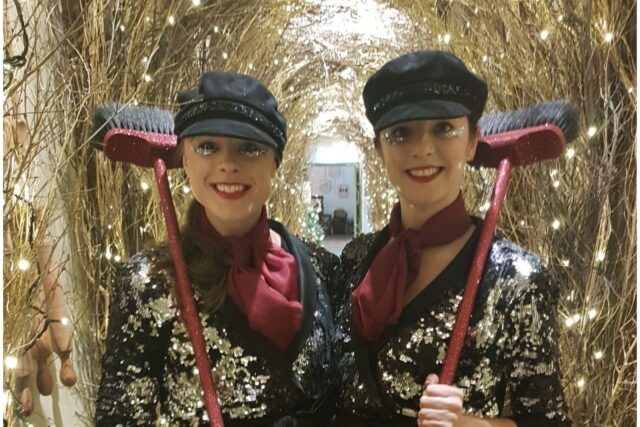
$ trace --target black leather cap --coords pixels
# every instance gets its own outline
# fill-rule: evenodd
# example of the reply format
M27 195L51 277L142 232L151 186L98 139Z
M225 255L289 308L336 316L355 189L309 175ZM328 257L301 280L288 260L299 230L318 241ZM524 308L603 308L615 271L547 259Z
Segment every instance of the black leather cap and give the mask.
M477 121L483 112L487 97L487 85L483 78L471 72L459 58L449 52L424 50L401 56L387 63L368 79L363 92L363 96L367 117L372 124L376 133L387 127L400 122L412 120L450 118L469 116L472 121Z
M243 74L223 72L206 72L201 78L199 87L179 94L177 100L181 107L175 118L175 132L179 139L189 136L206 135L218 135L246 139L266 144L275 148L279 164L286 144L286 120L278 110L277 102L269 90L257 79Z

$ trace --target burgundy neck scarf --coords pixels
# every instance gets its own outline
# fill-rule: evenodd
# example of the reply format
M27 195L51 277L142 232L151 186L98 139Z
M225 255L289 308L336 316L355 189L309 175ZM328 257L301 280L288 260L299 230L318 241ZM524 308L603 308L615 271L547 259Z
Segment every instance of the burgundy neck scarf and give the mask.
M380 250L359 286L352 293L353 316L361 335L369 341L375 341L384 329L397 323L403 308L406 287L415 280L418 274L421 248L448 244L465 233L473 223L466 211L461 192L454 202L437 213L424 223L420 229L402 229L400 205L396 204L392 211L389 226L393 240Z
M261 215L255 226L245 236L222 236L207 219L204 207L200 206L200 230L207 236L221 244L224 250L231 258L227 281L228 295L247 317L250 327L259 332L277 345L283 352L288 347L300 327L302 316L302 305L299 300L299 295L296 262L294 257L270 241L270 233L264 206Z

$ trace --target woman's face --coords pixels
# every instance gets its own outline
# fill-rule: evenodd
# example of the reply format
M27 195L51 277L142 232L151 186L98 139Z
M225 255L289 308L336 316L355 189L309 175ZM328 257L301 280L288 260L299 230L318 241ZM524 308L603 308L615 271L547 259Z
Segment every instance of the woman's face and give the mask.
M234 227L240 225L251 226L258 217L271 192L271 183L276 171L275 151L265 144L225 136L203 135L185 138L183 142L183 164L194 197L206 209L208 219L217 227Z
M465 164L474 157L477 144L477 135L469 132L469 122L467 117L449 119L419 120L402 122L383 129L379 134L378 152L385 166L390 182L398 191L401 202L419 207L423 207L435 212L451 204L459 194Z

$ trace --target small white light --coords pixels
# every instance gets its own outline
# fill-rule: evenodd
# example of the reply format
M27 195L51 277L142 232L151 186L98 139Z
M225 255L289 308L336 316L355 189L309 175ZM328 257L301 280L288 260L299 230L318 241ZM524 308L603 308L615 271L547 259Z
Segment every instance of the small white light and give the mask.
M133 100L132 102L134 106L135 106L139 105L139 101L137 99L133 99Z
M563 15L559 15L557 18L558 23L559 22L562 22L564 18L564 16Z
M149 190L150 186L149 185L146 181L142 181L141 183L141 187L143 191L145 191Z
M596 134L597 130L598 129L594 126L590 126L592 127L589 127L587 133L588 137L592 137Z
M147 16L145 18L145 22L149 23L150 21L151 23L151 17Z
M147 58L146 56L142 58L142 63L144 64L148 63L148 56Z
M521 226L525 226L526 224L525 220L520 220L520 224Z
M482 62L487 62L488 60L488 56L486 55L484 55L482 59L484 61Z
M107 260L110 260L112 258L112 254L109 248L107 248L107 250L105 252L105 256Z
M30 265L29 261L26 260L26 259L22 259L18 261L18 268L22 271L26 271L29 269Z
M574 322L575 323L579 322L581 319L581 317L579 313L577 313L573 315L572 318Z
M553 183L553 187L555 188L559 188L560 184L560 181L556 180Z
M580 388L584 387L585 383L585 380L582 378L580 378L576 383L579 388Z
M552 178L556 176L558 172L556 169L554 169L550 171L550 175Z
M570 261L566 259L565 259L561 261L561 265L564 267L568 267L570 265Z
M634 88L633 87L629 87L631 88L628 88L628 93L632 93L634 92Z
M9 356L5 358L5 367L8 369L13 369L17 368L18 364L18 360L17 358L12 356Z
M108 224L107 227L110 231L112 228L113 228L111 224Z
M219 28L218 26L214 26L214 32L217 33L219 32Z
M224 52L223 52L222 56L224 60L228 59L228 53Z
M170 15L167 20L168 24L171 26L175 25L176 21L174 16L172 15Z
M610 43L613 39L614 37L612 33L610 32L609 32L605 34L604 38L605 42Z
M120 27L119 27L121 32L124 32L126 29L124 25L120 25Z
M466 25L467 28L470 28L471 25L469 21L467 21L465 25Z
M445 33L443 40L444 38L444 43L447 44L450 42L451 37L449 33L447 33L446 35Z
M60 320L60 321L63 326L67 326L70 322L70 320L66 317L62 317Z
M114 257L114 261L116 262L120 262L121 261L121 257L119 255L115 255Z
M603 356L603 352L601 351L596 351L594 354L594 359L598 360L602 358Z
M590 320L593 320L597 315L597 310L592 308L588 312L588 316Z
M567 154L567 158L571 159L572 158L575 156L575 149L573 148L569 148L567 151L566 156Z
M604 261L605 257L605 252L603 251L598 251L598 253L596 255L596 260L597 262L601 262Z
M182 188L184 194L188 194L190 192L190 188L188 186L184 185Z
M150 75L145 73L143 76L144 81L147 82L147 83L152 81L152 77Z
M480 209L482 212L486 212L489 208L490 206L490 202L485 202L480 208Z
M197 7L200 6L201 2L201 0L192 0L192 4Z
M555 219L552 223L553 230L554 229L556 230L559 229L561 224L559 220L557 219Z
M278 59L274 59L274 64L277 65L279 64L279 60Z
M547 39L549 35L549 31L547 30L543 30L540 34L540 38L543 40L545 40Z
M194 367L193 369L193 373L194 375L198 375L199 373L199 371L197 367Z
M477 5L474 9L474 14L477 14L478 13L478 9Z
M569 317L565 319L565 324L567 327L571 327L575 323L571 317Z
M252 63L249 63L248 66L249 69L252 70L253 70L254 67Z

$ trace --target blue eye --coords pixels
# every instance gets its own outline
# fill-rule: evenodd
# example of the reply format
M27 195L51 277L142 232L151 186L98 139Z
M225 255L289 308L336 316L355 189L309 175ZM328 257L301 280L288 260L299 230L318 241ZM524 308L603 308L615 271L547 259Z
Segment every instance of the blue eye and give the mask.
M192 145L192 150L198 154L204 156L208 156L212 154L217 151L218 151L218 148L216 144L210 141L203 141L197 145L194 149Z
M270 147L266 146L267 145L251 142L243 142L238 149L238 152L242 155L246 157L252 158L264 156L270 151Z

